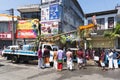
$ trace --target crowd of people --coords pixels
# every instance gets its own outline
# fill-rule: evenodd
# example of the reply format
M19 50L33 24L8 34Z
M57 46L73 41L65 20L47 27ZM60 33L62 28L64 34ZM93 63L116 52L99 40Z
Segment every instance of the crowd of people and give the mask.
M74 53L69 48L65 51L64 52L62 48L57 49L59 50L55 49L51 52L53 52L53 62L51 63L50 59L51 51L48 49L46 47L42 53L41 47L38 51L38 67L42 69L47 68L45 67L50 67L51 64L53 64L53 67L58 71L62 71L63 67L64 58L66 57L66 61L67 69L71 71L73 71L73 64L74 66L73 59L73 54L77 55L76 56L77 62L77 68L80 69L88 69L86 68L87 60L93 60L97 65L101 67L103 71L105 71L109 69L113 69L111 70L119 68L119 64L118 63L120 55L119 54L117 51L110 49L89 49L89 48L85 50L84 50L81 48Z

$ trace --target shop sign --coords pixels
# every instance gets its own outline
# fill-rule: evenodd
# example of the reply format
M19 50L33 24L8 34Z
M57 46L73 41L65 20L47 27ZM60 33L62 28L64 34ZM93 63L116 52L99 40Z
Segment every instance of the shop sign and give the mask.
M17 26L16 34L16 38L36 38L39 33L38 26L39 28L39 20L37 19L33 19L31 20L19 20Z
M59 10L59 5L57 4L53 4L55 5L52 5L44 7L41 8L41 22L49 21L52 20L50 21L54 20L58 20L61 12Z
M0 33L0 39L12 39L12 37L11 33Z

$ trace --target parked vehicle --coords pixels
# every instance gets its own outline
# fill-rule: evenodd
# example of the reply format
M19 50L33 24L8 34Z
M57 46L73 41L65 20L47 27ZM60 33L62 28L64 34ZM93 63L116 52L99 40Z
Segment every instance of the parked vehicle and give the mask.
M17 45L8 46L7 48L2 51L3 56L6 57L7 57L7 59L12 61L13 62L17 63L21 61L27 62L31 60L37 60L38 59L38 55L37 52L38 46L36 46L29 44L30 45L25 45L21 46ZM42 48L42 52L43 52L45 47L49 48L51 52L53 49L53 48L59 48L57 46L55 47L56 46L52 47L54 46L51 44L41 44L39 47L41 46Z

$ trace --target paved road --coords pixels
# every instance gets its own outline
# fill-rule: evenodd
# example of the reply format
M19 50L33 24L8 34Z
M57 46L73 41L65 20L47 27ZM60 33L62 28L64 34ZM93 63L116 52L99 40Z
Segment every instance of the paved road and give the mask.
M120 80L120 69L114 70L110 70L103 72L101 69L101 68L94 66L87 66L87 69L82 69L80 70L76 69L73 71L72 72L65 69L65 66L64 69L62 72L59 72L52 68L43 69L39 69L38 70L37 65L33 64L14 64L9 61L6 61L6 60L2 58L1 60L0 58L0 80Z

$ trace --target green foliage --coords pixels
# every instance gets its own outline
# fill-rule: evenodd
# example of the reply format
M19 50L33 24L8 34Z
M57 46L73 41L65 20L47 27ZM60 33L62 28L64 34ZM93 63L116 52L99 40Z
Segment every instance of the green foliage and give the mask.
M62 44L66 44L66 36L65 35L61 35L60 37L60 41Z
M104 37L107 37L111 39L115 39L116 37L120 37L120 23L117 23L115 28L113 32L111 31L105 31L104 33Z
M115 32L113 33L117 34L120 34L120 23L117 23L116 27L115 28Z

